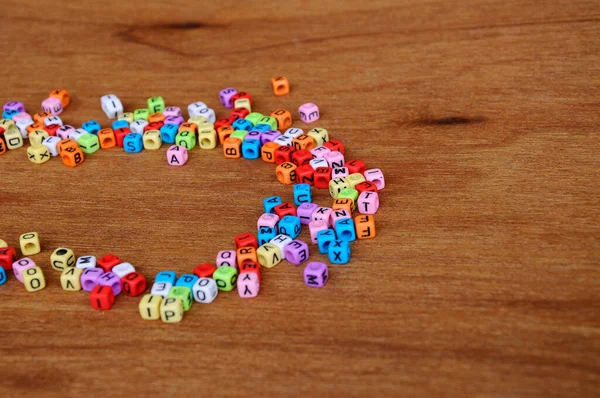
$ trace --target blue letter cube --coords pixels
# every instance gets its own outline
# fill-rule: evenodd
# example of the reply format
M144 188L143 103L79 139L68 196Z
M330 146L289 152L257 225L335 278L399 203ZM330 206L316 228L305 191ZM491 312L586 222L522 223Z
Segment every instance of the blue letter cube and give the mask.
M327 254L331 242L335 241L336 239L335 231L332 229L328 229L326 230L322 230L317 233L317 242L319 249L320 253Z
M178 132L178 125L174 124L164 124L160 129L161 137L163 142L167 144L174 144L175 142L175 138Z
M249 131L253 128L253 124L248 120L241 118L236 120L232 123L232 127L236 130L244 130Z
M274 196L266 198L263 201L265 213L271 213L275 212L273 210L277 205L282 204L282 199L278 196Z
M143 138L142 134L136 133L130 133L125 136L124 141L124 148L125 152L132 153L138 153L142 151L143 147Z
M125 127L125 128L129 128L130 127L128 122L126 121L128 120L115 120L112 124L112 126L113 130L114 130Z
M332 264L344 264L348 263L351 255L349 242L345 240L335 240L331 242L329 247L328 252L329 259Z
M180 286L189 288L191 292L194 285L199 278L195 275L191 274L184 274L179 277L179 278L176 283L175 286Z
M299 217L295 216L288 215L285 216L279 221L278 226L279 233L286 235L294 239L300 234L301 229L301 225Z
M344 218L336 221L334 226L338 239L343 240L350 242L356 240L356 235L354 223L351 218Z
M161 271L156 275L155 279L155 283L169 283L172 285L174 285L176 281L176 273L173 271Z
M271 130L271 126L268 124L258 124L253 127L253 130L264 132Z
M267 227L264 226L259 228L257 236L258 241L258 245L261 246L266 243L269 243L277 234L277 230L276 232L275 228Z
M301 205L303 203L310 203L312 199L311 188L309 184L296 184L293 189L294 195L294 201L297 206Z
M2 116L5 120L6 119L12 120L13 116L14 116L20 112L18 111L13 109L9 109L5 111L4 112Z
M95 120L91 120L82 124L82 128L91 134L97 135L98 132L101 128L100 124L96 121Z
M242 156L247 159L256 159L260 157L260 141L256 139L245 139L242 144Z
M0 266L0 285L4 284L6 281L7 280L6 273L3 267Z

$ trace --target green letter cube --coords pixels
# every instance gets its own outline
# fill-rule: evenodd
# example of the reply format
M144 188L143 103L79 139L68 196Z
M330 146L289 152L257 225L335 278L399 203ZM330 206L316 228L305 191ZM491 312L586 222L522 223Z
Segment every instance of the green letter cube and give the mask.
M85 134L78 138L77 142L81 150L86 154L90 154L94 153L99 150L100 146L99 144L99 140L97 136L93 134Z
M161 112L165 109L165 103L162 97L160 96L155 96L157 97L152 97L148 98L147 102L150 113L154 113Z
M175 298L180 299L183 305L184 311L188 311L191 307L193 302L192 292L188 287L180 286L175 286L170 289L168 296L170 298Z
M225 266L220 266L213 274L213 278L217 284L219 290L227 291L231 291L236 287L238 272L235 267Z

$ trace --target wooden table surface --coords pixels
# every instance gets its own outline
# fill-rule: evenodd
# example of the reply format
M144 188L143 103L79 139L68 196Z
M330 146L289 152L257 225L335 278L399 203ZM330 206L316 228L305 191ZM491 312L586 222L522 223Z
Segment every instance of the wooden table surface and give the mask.
M591 397L600 395L600 253L599 174L600 4L596 1L371 1L203 2L197 1L92 2L57 0L52 2L7 0L0 29L3 40L1 103L17 98L33 113L52 89L65 87L72 95L72 104L60 117L76 126L92 118L109 125L99 106L100 95L115 93L129 110L143 107L148 96L162 95L170 106L203 100L221 116L229 114L218 102L218 91L229 86L252 93L256 110L265 114L282 107L294 112L302 102L316 102L323 113L318 125L346 144L347 157L384 170L387 182L376 217L378 238L353 243L351 263L331 266L331 281L321 290L307 288L302 281L303 268L285 262L266 272L258 299L241 300L236 292L221 293L212 305L195 304L179 325L143 321L137 312L138 298L119 296L113 309L104 313L91 309L87 294L61 291L58 273L50 268L49 255L58 246L72 247L78 255L115 253L151 278L165 268L188 273L199 263L214 260L217 251L232 248L233 235L254 229L266 195L292 199L292 188L276 182L273 165L257 161L224 159L221 150L192 150L188 164L180 168L167 166L164 151L125 154L122 149L105 150L87 157L84 165L71 170L55 159L41 166L28 163L24 147L0 156L0 237L15 247L20 233L39 231L44 251L32 257L45 271L48 288L30 295L12 276L0 290L0 396L244 396L252 397L323 396L489 396ZM272 95L269 79L284 74L292 83L292 92L283 98ZM327 193L315 193L317 203L331 204Z

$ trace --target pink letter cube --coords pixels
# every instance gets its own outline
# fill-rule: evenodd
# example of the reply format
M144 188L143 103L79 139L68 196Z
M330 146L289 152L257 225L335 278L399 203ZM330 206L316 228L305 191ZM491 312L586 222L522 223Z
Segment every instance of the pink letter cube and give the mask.
M237 267L236 256L236 251L232 250L222 250L224 251L219 251L216 258L216 267L218 268L223 266L227 266L236 268Z
M187 149L183 146L173 145L168 149L166 153L167 159L169 164L175 166L180 166L186 163L188 158L188 153Z
M325 155L331 152L331 150L325 146L317 146L310 151L312 155L316 158L324 158Z
M163 111L163 115L165 118L170 117L177 117L182 115L180 107L176 106L168 106L170 107L166 107Z
M275 229L279 221L279 217L275 214L269 213L265 213L258 219L257 224L257 229L260 229L262 227L267 227Z
M323 207L319 207L313 212L312 219L314 221L321 220L325 221L328 226L331 225L331 218L332 210L331 208Z
M259 292L260 288L260 284L259 279L257 273L253 272L245 272L240 274L237 280L237 287L240 298L252 298L257 296Z
M76 130L75 128L69 125L64 125L57 129L56 134L58 136L62 139L64 140L65 139L70 138L70 134L75 132Z
M31 115L25 112L19 112L19 113L13 116L12 119L15 124L20 121L32 120L32 119Z
M344 167L344 155L340 153L342 152L336 151L332 151L324 156L324 159L326 159L329 165L329 167L334 168L339 168Z
M359 196L357 202L357 206L359 213L364 214L375 214L379 207L379 203L378 192L364 191Z
M63 109L61 101L58 98L50 97L41 102L41 106L43 110L44 111L52 115L58 115L62 113Z
M15 276L22 284L23 282L23 273L26 269L36 267L36 265L34 261L29 258L23 258L21 259L16 261L12 264L12 268Z
M379 169L369 169L364 172L364 175L367 181L369 181L373 182L376 186L378 190L382 190L385 186L385 181L384 176L381 170Z
M322 220L317 220L319 221L312 221L308 224L312 243L317 243L317 233L320 231L329 229L328 228L328 223Z
M25 108L23 103L19 101L11 101L4 104L3 109L4 112L8 110L15 110L19 112L25 112Z
M326 264L319 262L309 262L304 271L304 280L307 286L312 287L318 288L323 287L326 283L328 279L328 268Z
M344 178L348 176L349 175L349 171L348 168L344 167L341 167L337 168L333 168L332 171L332 175L331 179L340 178Z
M315 210L319 207L317 204L313 203L302 203L297 209L297 216L300 218L301 224L308 225L312 220L312 216Z
M311 123L318 120L320 117L318 106L312 103L305 103L299 107L299 115L301 120L306 123Z

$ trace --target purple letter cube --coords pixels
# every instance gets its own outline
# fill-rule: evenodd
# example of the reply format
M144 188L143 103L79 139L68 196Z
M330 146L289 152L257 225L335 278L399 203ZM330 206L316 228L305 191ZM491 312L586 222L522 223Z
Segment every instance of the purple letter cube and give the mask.
M304 271L304 279L307 286L312 287L318 288L323 287L326 283L328 279L328 268L326 264L319 262L309 262Z
M298 265L307 260L309 256L309 249L308 245L304 242L299 240L294 240L286 245L284 249L285 255L286 260L295 265Z

